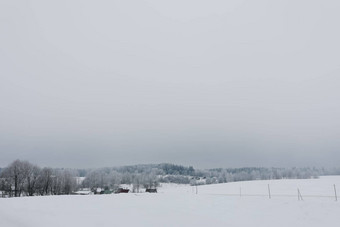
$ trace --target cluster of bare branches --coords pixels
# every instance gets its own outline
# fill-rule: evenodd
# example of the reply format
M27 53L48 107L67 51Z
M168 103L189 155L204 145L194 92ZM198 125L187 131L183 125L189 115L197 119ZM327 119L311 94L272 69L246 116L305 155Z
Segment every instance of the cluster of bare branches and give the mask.
M16 160L7 167L3 169L0 174L0 190L8 196L11 197L29 196L40 195L53 195L70 194L76 189L77 185L74 171L69 170L55 169L44 167L46 168L41 168L27 161Z
M104 168L92 170L87 173L85 178L81 185L84 188L88 188L92 191L94 191L98 188L109 190L115 190L123 184L128 185L132 185L132 192L139 192L143 188L148 189L157 188L159 184L159 177L157 174L157 170L154 170L142 172L136 172L138 171L133 172L125 171L121 172L114 169Z

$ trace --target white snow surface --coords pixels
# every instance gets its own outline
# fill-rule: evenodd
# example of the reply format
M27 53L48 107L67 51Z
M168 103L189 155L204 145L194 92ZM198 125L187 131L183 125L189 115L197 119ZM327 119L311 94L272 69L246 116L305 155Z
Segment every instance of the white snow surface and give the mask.
M340 221L340 201L335 202L334 184L340 188L340 176L330 176L317 179L297 180L282 180L254 181L198 186L196 195L196 187L184 185L167 184L158 189L159 193L137 193L102 195L84 195L29 197L0 199L0 227L42 227L77 226L81 227L106 226L218 226L259 226L263 227L284 226L336 226ZM303 200L298 201L297 189L300 190ZM271 200L268 194L268 184L271 191Z

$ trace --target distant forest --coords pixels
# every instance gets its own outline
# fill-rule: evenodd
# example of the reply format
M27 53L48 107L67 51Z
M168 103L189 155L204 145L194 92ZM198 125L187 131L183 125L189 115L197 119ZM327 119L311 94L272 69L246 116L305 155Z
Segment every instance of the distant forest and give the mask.
M132 192L138 193L143 189L157 188L162 183L172 183L198 185L224 183L238 181L280 179L301 179L316 178L322 175L340 175L340 168L329 169L319 168L259 168L255 167L239 168L220 168L203 170L195 169L191 166L185 166L165 163L161 164L153 164L137 165L91 169L74 169L52 168L46 167L42 168L27 161L16 160L4 168L0 168L0 196L6 197L34 196L71 194L79 190L90 190L94 192L98 189L109 190L114 190L124 185L132 185Z

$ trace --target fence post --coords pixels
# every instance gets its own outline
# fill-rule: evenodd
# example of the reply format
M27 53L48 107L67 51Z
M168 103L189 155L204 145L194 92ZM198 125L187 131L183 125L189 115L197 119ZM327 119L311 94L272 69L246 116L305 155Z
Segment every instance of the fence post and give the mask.
M271 199L271 196L270 187L268 183L268 187L269 199Z
M299 190L299 188L297 189L298 191L298 200L302 200L303 201L302 195L301 194Z
M337 196L336 185L334 183L334 187L335 197L335 201L337 201Z

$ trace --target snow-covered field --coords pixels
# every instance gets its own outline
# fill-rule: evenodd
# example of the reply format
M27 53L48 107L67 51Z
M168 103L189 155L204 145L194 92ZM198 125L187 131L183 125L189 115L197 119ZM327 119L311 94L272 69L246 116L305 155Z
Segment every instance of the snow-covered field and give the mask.
M155 194L138 193L103 195L26 197L22 198L12 198L0 199L0 227L21 227L30 226L35 227L78 226L82 227L105 226L218 226L259 226L263 227L292 226L337 226L340 222L340 201L336 202L334 194L334 184L338 186L340 192L340 176L331 176L318 179L300 180L282 180L239 182L213 185L199 186L197 195L195 187L179 185L165 185L159 189L159 193ZM303 200L298 201L297 189L300 190ZM268 194L268 183L271 191L271 200Z

